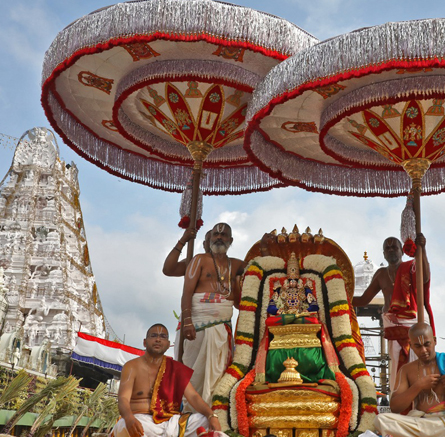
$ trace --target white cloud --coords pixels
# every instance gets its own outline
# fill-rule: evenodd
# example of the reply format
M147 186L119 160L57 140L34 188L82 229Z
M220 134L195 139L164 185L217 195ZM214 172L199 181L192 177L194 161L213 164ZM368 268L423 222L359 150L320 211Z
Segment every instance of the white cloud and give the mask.
M309 31L316 37L321 40L333 37L363 26L359 20L350 14L345 14L345 10L357 7L357 2L352 0L317 0L313 1L295 0L288 0L287 3L291 4L291 7L296 7L303 12L302 16L294 22L305 30Z
M29 67L36 69L40 72L43 59L43 55L52 40L60 29L60 21L54 14L49 6L45 1L30 2L18 1L9 4L8 11L4 10L0 22L0 41L3 41L2 50L7 52L13 59L21 64L25 64Z

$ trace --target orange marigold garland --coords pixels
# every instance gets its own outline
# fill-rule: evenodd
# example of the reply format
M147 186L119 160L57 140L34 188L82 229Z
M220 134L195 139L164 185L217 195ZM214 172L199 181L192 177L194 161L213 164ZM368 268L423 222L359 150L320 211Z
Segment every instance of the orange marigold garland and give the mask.
M235 397L238 415L238 430L241 435L248 437L249 435L249 425L247 411L247 406L245 393L247 388L255 379L255 369L252 369L245 377L239 386Z
M351 417L352 411L352 406L353 396L352 391L344 375L340 372L336 372L335 377L340 389L341 402L341 406L336 437L347 437L349 430L349 425Z

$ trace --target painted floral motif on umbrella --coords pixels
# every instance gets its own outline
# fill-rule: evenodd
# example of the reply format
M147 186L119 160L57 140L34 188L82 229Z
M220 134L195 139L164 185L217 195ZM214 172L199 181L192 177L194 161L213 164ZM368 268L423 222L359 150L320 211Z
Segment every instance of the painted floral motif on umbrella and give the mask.
M328 40L295 55L276 67L256 89L249 109L245 148L250 158L271 175L286 183L310 190L343 195L364 196L396 196L409 194L411 183L403 168L408 161L423 159L432 166L423 179L423 193L430 194L445 191L445 119L443 106L445 99L445 45L443 40L437 37L445 32L445 20L433 19L408 22L394 23L363 29Z
M161 189L179 192L185 188L194 162L186 146L191 142L206 142L214 148L204 163L206 175L201 184L204 193L213 194L241 193L269 189L283 184L253 165L243 148L246 106L256 85L274 66L288 57L318 42L315 38L285 20L244 7L208 0L177 1L173 0L149 0L119 4L101 9L77 20L58 34L45 56L43 71L42 102L51 124L69 146L90 161L116 175Z

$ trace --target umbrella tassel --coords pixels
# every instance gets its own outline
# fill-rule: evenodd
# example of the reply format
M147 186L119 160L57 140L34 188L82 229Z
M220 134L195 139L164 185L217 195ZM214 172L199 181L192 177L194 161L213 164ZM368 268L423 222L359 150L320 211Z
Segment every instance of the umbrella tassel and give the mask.
M193 177L191 177L187 184L185 189L182 194L180 208L179 212L181 219L178 225L181 228L186 229L190 226L190 221L192 198L192 193ZM200 188L198 196L198 202L196 222L196 228L198 231L203 224L202 215L202 202L203 194Z
M416 246L415 242L416 234L416 219L414 209L414 196L410 193L407 198L406 206L402 212L401 219L401 239L403 243L403 252L409 256L414 257L416 252Z

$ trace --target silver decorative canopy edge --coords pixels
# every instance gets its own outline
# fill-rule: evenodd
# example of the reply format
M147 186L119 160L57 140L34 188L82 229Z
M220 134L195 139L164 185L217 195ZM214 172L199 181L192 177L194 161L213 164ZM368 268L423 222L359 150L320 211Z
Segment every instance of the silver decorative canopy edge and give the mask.
M47 51L43 63L42 84L48 79L56 68L80 50L102 44L112 44L118 39L144 36L162 37L162 34L175 35L188 35L194 37L205 35L215 40L222 39L233 42L235 46L245 43L262 48L266 51L276 51L285 58L317 43L318 39L286 20L248 8L209 0L147 0L143 1L121 3L102 9L78 19L59 33Z
M255 90L245 119L248 124L258 112L269 105L272 100L281 95L287 94L303 84L354 70L363 70L367 68L402 61L435 60L444 62L445 48L445 39L440 36L445 34L445 19L427 19L422 20L399 22L393 22L344 34L325 41L304 50L287 59L273 68Z

